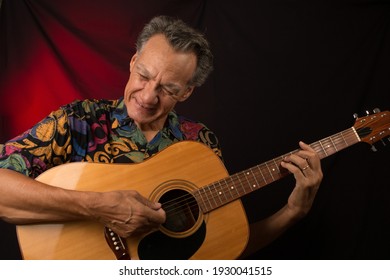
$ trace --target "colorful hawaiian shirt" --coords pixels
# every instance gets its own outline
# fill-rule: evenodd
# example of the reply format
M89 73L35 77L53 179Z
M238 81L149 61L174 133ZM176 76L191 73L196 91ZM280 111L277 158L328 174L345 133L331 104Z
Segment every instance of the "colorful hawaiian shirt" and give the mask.
M34 178L49 168L65 163L78 161L116 163L129 163L140 162L162 150L173 143L184 140L192 140L204 143L221 158L221 150L217 139L214 133L201 123L190 120L172 111L168 116L166 125L149 143L128 114L123 99L115 100L92 100L76 101L53 112L48 116L29 130L5 143L3 149L0 153L0 167L14 170Z

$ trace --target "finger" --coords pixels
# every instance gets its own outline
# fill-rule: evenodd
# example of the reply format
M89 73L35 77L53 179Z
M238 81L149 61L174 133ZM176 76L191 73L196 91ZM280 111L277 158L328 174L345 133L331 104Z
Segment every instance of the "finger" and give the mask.
M302 141L299 141L299 145L302 150L311 151L311 152L315 152L315 150L309 145Z
M308 164L302 168L300 168L302 172L306 171L308 169L310 169L310 165ZM308 170L308 171L309 171L310 170Z
M155 202L153 202L142 196L141 194L137 193L134 197L139 203L138 207L140 207L139 210L138 215L146 218L144 219L143 223L147 224L149 222L160 224L164 222L165 222L165 211L161 208L161 203Z
M319 156L315 150L309 145L301 141L300 140L299 144L302 150L298 152L300 156L305 157L306 157L308 163L312 169L320 169L320 160Z
M146 212L145 212L148 222L151 223L159 225L165 222L166 218L166 214L164 210L161 208L157 210L153 210L149 208L146 208Z
M145 218L144 222L147 223L151 222L154 223L161 224L166 221L165 220L165 211L161 208L161 203L153 202L147 199L141 195L137 195L137 197L136 197L138 201L141 205L142 209L140 213Z
M147 199L145 197L142 202L145 206L149 207L150 209L157 210L161 209L162 206L161 203L157 202L154 202Z
M306 169L310 167L309 163L307 159L308 155L305 153L301 153L297 152L296 154L292 154L284 158L284 162L291 163L297 167L301 170Z
M286 169L293 174L296 179L300 179L306 176L302 173L302 172L301 168L295 164L291 162L282 161L281 164L282 167Z
M136 199L142 204L154 210L156 210L160 209L162 205L158 202L154 202L149 200L143 196L138 193L137 194Z

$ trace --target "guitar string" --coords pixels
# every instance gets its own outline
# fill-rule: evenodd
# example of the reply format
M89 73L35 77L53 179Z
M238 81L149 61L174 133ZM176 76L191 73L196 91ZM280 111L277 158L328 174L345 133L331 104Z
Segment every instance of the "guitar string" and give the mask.
M253 169L257 167L253 167L247 170L237 173L229 177L230 184L226 182L226 177L214 183L197 190L193 194L194 196L198 191L200 198L206 198L206 201L209 201L209 205L210 204L217 204L218 206L223 204L227 201L231 201L248 193L243 186L240 177L247 177L244 173L248 173L256 175L260 172ZM188 194L174 199L164 203L171 205L171 208L184 203L188 200L192 198L192 194ZM239 185L243 188L240 189L234 188L234 192L237 194L231 194L232 190L226 187L230 185ZM261 176L266 179L262 181L271 181L271 176ZM230 193L229 198L226 198L226 195L222 196L223 194L228 192ZM210 202L211 200L215 200L221 203L216 203ZM200 194L200 190L203 190L203 194ZM248 183L252 184L252 181L248 181ZM266 166L263 163L262 166ZM256 179L260 180L260 178L256 178ZM177 200L177 203L173 202Z
M226 198L226 194L228 190L225 189L228 184L223 184L218 189L218 185L221 185L221 181L226 181L226 178L223 179L202 188L204 194L200 194L200 188L191 194L189 193L166 202L163 202L167 209L163 209L168 213L171 213L179 208L183 208L183 206L188 200L191 204L187 205L191 210L194 206L198 208L198 203L193 195L197 193L213 207L215 208L233 200L246 194L246 189L248 189L251 193L252 187L244 188L242 183L239 177L247 172L257 176L259 172L264 173L264 170L255 171L254 168L257 167L260 169L265 166L270 165L273 160L273 165L279 164L282 159L287 155L295 152L299 150L293 151L280 157L235 174L229 177L231 182L239 185L243 188L244 192L238 192L236 188L237 196L231 196L231 200ZM356 136L353 131L348 130L343 132L334 135L311 144L312 148L318 152L327 156L326 150L334 149L331 154L351 145L347 143L356 141ZM275 180L273 177L271 172L265 172L262 176L263 178L255 176L253 177L257 180L264 181L264 183L270 182ZM331 142L325 148L321 142L327 142ZM215 201L220 201L220 203L212 203L211 198ZM225 198L221 197L221 193L225 194ZM276 174L280 176L280 171ZM249 185L252 183L248 180ZM332 137L336 137L336 139L332 139ZM214 189L210 188L214 186Z
M167 211L170 211L175 210L175 208L175 204L183 204L183 198L185 198L185 200L192 199L193 198L191 194L189 194L182 197L176 198L173 200L169 201L170 206L174 208L174 209L170 210ZM345 139L341 139L340 137L335 140L330 141L335 145L345 142ZM321 150L324 150L323 146L322 148L320 142L316 143L315 143L311 146L316 146L321 148ZM206 195L206 199L210 201L210 197L208 196L213 195L213 193L210 192L212 191L207 191L210 193ZM265 176L265 181L270 181L271 176L268 176L268 173L266 178ZM332 139L330 137L322 140L320 141L329 141ZM232 178L236 176L231 176L232 180L231 180L233 183L238 180ZM223 199L220 203L224 203L227 202L225 200L227 199ZM173 203L171 202L176 200L180 201L178 203ZM238 195L240 195L240 196L245 194L245 192ZM204 189L206 192L206 188L210 186L206 186ZM195 204L197 206L196 200L194 198ZM214 203L209 202L210 206ZM345 144L341 146L349 146ZM336 152L338 149L334 147ZM261 165L266 165L266 163L265 163ZM215 193L214 193L213 197L215 197ZM217 197L221 197L218 194ZM227 201L230 201L229 198ZM217 184L213 184L214 186ZM219 190L217 190L218 192L219 194ZM329 148L328 146L327 149ZM341 149L343 148L338 148ZM253 174L253 169L252 172Z
M224 196L225 198L221 197L222 191L226 193L231 190L227 189L226 191L226 186L230 185L226 181L226 177L214 183L197 190L191 194L187 194L176 198L166 202L163 204L167 204L166 209L168 209L168 206L175 209L176 205L180 205L185 203L189 200L195 200L196 204L196 198L192 198L198 193L201 198L206 198L206 200L211 201L211 196L215 201L215 197L218 197L217 201L219 201L218 205L223 205L227 200L228 202L248 193L244 190L245 191L234 189L238 193L235 195L230 194L228 199L225 194ZM235 185L242 185L239 179L239 176L242 176L242 173L238 173L231 176L230 181ZM252 171L251 174L256 174L256 171ZM202 189L204 194L199 194ZM215 204L215 203L209 202Z
M331 155L355 143L359 142L354 131L350 128L346 130L316 142L310 145L318 154L319 152L321 158ZM212 192L210 186L216 186L216 183L207 186L202 189L206 194L207 188L209 193L206 196L206 201L211 205L211 210L246 194L245 189L243 187L244 193L240 193L235 189L234 189L237 193L237 197L234 196L230 199L226 199L226 190L223 192L225 199L221 199L221 190L225 190L222 186L219 190L215 187ZM294 153L299 150L296 150L285 155L275 159L248 169L246 172L254 174L259 173L253 169L257 167L262 175L264 183L275 181L275 179L271 172L265 172L267 176L264 176L261 166L262 167L266 166L269 170L269 164L273 161L279 171L279 175L281 175L278 166L286 155ZM186 196L185 200L190 200L194 204L189 206L191 208L194 206L198 208L198 204L191 194L189 194L170 201L169 204L173 209L167 211L174 211L177 204L182 208L183 201L182 198ZM242 185L239 174L243 175L245 171L233 175L229 177L234 186L237 181ZM215 203L214 207L210 197L210 195L215 202L215 197L218 197L221 203ZM178 199L179 203L173 203L171 202ZM226 178L218 181L219 185L222 180L226 181ZM258 187L257 179L262 179L254 177ZM252 183L248 180L249 185ZM215 196L217 192L219 195ZM331 148L330 154L328 153ZM277 177L278 180L280 176ZM251 188L249 190L251 193Z

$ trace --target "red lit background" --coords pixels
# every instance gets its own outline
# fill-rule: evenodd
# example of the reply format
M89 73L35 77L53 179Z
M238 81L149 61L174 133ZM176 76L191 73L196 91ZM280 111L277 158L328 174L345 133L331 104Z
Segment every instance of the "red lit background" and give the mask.
M156 5L158 1L153 1L151 6L134 1L115 1L109 4L105 1L8 1L3 4L2 33L2 77L4 83L1 93L1 117L4 129L1 133L1 142L22 132L45 116L52 110L75 99L92 98L117 98L121 95L128 76L128 63L134 51L134 44L137 34L145 23L158 11L164 14L182 10L183 1L169 1ZM202 6L202 1L193 1L193 3L185 3L184 8L189 11L194 11L195 18L198 6Z
M153 16L163 14L177 16L205 33L211 44L215 58L215 70L208 81L191 96L190 100L178 107L179 111L194 119L201 120L214 130L221 140L226 166L231 174L295 149L300 139L310 143L350 127L353 123L352 113L363 113L376 107L386 110L390 110L390 1L349 0L327 1L264 1L182 0L109 1L97 0L2 0L0 23L0 143L27 129L59 106L75 99L94 98L119 98L128 77L128 63L134 52L134 41L142 26ZM315 204L309 216L272 244L251 257L270 259L367 259L390 258L390 230L389 145L375 154L363 143L322 161L325 177ZM250 221L266 216L284 204L294 182L290 177L243 199ZM15 242L12 227L0 233L0 256L7 256Z

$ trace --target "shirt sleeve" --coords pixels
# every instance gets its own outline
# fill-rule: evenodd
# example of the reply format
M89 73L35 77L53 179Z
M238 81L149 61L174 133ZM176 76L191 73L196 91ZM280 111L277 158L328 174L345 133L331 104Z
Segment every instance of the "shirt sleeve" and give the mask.
M212 149L217 156L223 161L223 158L220 144L218 139L215 133L206 127L204 127L199 133L199 141L204 143L206 145L211 149Z
M202 123L200 122L196 122L180 116L180 129L183 134L183 138L187 140L192 140L200 142L206 145L223 161L221 149L218 139L215 133Z
M72 149L70 141L71 137L66 114L62 108L51 113L51 114L28 130L20 135L6 142L0 154L0 168L10 169L34 178L46 170L54 166L68 161Z

